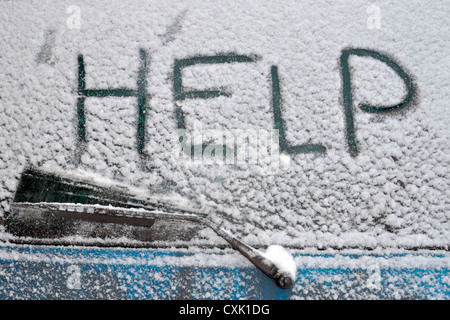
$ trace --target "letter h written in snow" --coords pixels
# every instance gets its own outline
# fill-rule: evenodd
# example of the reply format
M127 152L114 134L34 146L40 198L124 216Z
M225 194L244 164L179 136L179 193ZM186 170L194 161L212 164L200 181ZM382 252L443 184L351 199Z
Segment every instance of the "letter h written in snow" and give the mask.
M78 131L77 129L79 143L83 145L87 142L86 129L85 104L86 98L93 97L101 98L104 97L136 97L138 102L137 107L137 114L138 112L137 122L136 143L138 152L141 157L144 156L146 124L146 113L147 103L150 96L146 91L147 83L146 79L147 67L147 52L141 48L139 52L140 63L138 72L137 89L121 88L87 89L86 86L85 75L86 77L84 57L80 54L78 57L78 90L77 105Z

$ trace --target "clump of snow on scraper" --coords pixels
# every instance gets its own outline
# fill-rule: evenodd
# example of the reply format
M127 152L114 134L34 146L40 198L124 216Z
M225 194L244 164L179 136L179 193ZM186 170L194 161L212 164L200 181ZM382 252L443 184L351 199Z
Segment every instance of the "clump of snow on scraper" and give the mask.
M279 271L288 275L291 277L292 281L295 281L296 277L297 267L293 257L286 249L279 245L272 245L267 248L266 252L262 253L263 256L268 259L278 267Z

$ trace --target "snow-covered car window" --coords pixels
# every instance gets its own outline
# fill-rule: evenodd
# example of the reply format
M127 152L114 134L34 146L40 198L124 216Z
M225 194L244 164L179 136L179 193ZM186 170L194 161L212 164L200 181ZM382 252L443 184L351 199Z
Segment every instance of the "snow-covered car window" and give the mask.
M85 245L155 248L223 248L229 245L222 231L259 252L267 249L276 256L280 247L290 250L392 249L397 250L448 249L450 232L449 115L448 100L449 75L446 6L418 1L403 1L387 6L355 1L331 4L325 1L231 1L218 4L208 1L91 2L75 1L71 6L57 2L47 5L31 1L1 2L0 91L0 219L2 223L0 240L10 243ZM281 265L295 278L295 269L286 258Z

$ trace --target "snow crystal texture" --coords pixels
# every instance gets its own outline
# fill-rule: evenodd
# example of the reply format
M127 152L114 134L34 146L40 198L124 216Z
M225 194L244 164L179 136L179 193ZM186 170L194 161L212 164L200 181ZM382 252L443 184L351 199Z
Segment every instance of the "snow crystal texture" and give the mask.
M450 79L449 4L444 2L406 1L359 1L331 2L323 0L280 1L149 1L112 0L104 1L0 1L0 218L8 213L22 170L28 165L65 170L81 170L155 193L176 194L211 208L210 219L253 245L279 244L297 247L422 247L448 247L450 236L450 182L449 123ZM176 146L177 120L175 111L178 106L183 110L186 130L192 131L197 120L204 130L273 129L271 66L278 68L286 140L292 145L312 143L326 146L326 153L301 153L282 156L277 172L267 173L256 164L242 166L184 162L171 156ZM366 57L350 57L355 128L359 154L355 157L350 155L345 135L345 118L339 57L345 48L363 48L377 51L392 58L410 75L415 85L414 102L399 113L368 114L356 106L364 101L377 106L400 103L405 93L404 82L385 63ZM78 54L84 57L86 89L126 88L136 90L140 64L139 49L147 53L146 89L147 93L144 157L136 149L137 97L85 98L86 143L80 146L77 122ZM207 90L223 88L232 95L174 101L174 60L231 53L256 58L253 63L200 64L184 68L181 73L185 90ZM380 28L369 28L367 7L374 4L379 7Z

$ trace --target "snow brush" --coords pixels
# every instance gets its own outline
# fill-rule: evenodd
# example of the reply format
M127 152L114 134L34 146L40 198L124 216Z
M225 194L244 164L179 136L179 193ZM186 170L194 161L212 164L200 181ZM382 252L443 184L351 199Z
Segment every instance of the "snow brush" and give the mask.
M254 265L275 282L281 288L289 288L294 283L296 276L296 267L292 256L281 246L269 246L266 252L262 252L243 242L207 218L207 214L194 207L184 199L164 197L149 197L145 192L105 181L96 181L92 178L28 168L23 172L9 213L5 225L7 231L17 238L15 242L37 244L92 244L87 239L100 238L134 239L141 243L168 241L175 239L190 240L201 227L208 227L243 255ZM102 245L113 246L121 246L125 243L118 241L104 241Z

